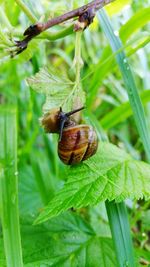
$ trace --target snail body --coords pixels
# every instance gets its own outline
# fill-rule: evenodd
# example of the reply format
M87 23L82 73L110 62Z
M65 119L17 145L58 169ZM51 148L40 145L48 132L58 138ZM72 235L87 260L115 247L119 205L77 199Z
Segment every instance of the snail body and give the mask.
M42 119L42 121L41 121L44 128L45 132L50 133L59 133L59 122L58 118L60 111L60 109L52 109L50 112L46 113Z
M61 108L59 109L61 110L56 110L51 113L45 115L42 121L43 126L46 132L54 133L59 133L58 150L58 155L61 160L64 164L71 165L79 163L87 159L95 154L97 150L98 144L97 136L95 131L92 126L91 126L84 124L76 124L74 120L70 118L71 115L79 111L84 108L77 109L73 111L66 113L63 112Z

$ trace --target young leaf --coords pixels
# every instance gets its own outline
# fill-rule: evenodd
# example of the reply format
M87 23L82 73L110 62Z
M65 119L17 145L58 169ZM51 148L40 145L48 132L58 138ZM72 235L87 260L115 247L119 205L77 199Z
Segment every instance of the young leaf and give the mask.
M72 107L72 103L74 103L74 98L76 98L76 93L74 89L74 83L65 77L59 74L56 70L51 68L51 69L44 68L42 69L34 77L27 79L27 80L29 84L36 92L40 93L44 93L46 96L46 101L43 107L43 111L46 112L53 108L59 107L63 107L65 105L65 110L70 110ZM84 94L82 94L81 97L82 98L82 102L84 102ZM78 90L77 93L79 93Z
M76 166L70 168L68 174L68 180L65 185L63 189L58 192L54 198L50 201L48 205L45 209L39 216L34 223L40 223L47 220L52 217L56 216L72 207L76 208L80 208L89 205L94 205L101 201L107 200L111 201L115 199L118 203L119 202L127 198L137 199L145 197L146 199L150 198L150 166L146 163L137 161L132 159L131 156L122 150L111 144L103 142L101 142L99 150L96 155L91 158L83 163Z
M17 52L19 52L19 50L15 42L16 41L18 40L18 34L15 30L11 24L11 23L7 17L7 16L4 10L3 6L0 6L0 61L1 63L9 61L11 58L12 57L16 56ZM38 46L38 40L33 40L33 42L28 46L28 50L26 50L19 56L19 60L17 57L17 62L22 62L27 61L32 57L33 53L33 51L37 50Z

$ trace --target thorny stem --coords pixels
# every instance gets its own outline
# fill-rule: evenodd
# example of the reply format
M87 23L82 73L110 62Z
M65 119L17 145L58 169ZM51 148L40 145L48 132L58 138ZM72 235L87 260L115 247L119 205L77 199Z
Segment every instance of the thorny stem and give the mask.
M18 48L17 54L21 53L22 51L26 49L29 42L35 37L44 31L51 27L59 24L70 19L78 17L84 19L84 14L89 11L91 10L91 13L95 13L95 12L111 2L116 1L114 0L95 0L83 6L68 12L64 14L57 17L51 19L44 23L40 22L37 22L36 24L32 25L25 30L24 34L25 38L21 41L17 41L16 44L16 45ZM31 20L35 23L35 22L36 18L31 14L31 12L25 5L21 0L15 0L21 7ZM93 21L91 19L91 21L89 24Z

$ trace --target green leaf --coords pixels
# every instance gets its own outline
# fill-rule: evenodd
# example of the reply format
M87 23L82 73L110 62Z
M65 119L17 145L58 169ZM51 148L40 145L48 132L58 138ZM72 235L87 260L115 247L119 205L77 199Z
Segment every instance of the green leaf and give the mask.
M107 202L106 206L111 228L112 236L116 253L117 260L118 266L122 267L123 266L130 266L134 267L135 265L134 254L129 225L125 206L123 202L118 205L114 202ZM144 114L143 108L140 100L134 80L131 70L126 57L124 51L123 51L116 55L116 60L122 75L127 91L131 106L132 106L134 116L137 123L138 129L141 135L144 145L150 146L147 138L148 137ZM112 51L115 52L122 47L121 42L117 34L115 34L113 29L112 24L108 17L106 13L102 10L99 14L99 18L101 26L110 44ZM131 196L136 189L135 189L139 182L143 181L142 177L144 176L146 180L146 174L144 174L144 168L134 173L133 169L137 170L136 166L133 165L129 163L129 169L124 168L125 171L123 176L126 176L126 179L130 178L128 186L128 192L131 192ZM133 181L136 176L139 177L139 181ZM141 163L137 166L142 168ZM144 133L146 135L143 135L143 129L145 130ZM117 237L115 236L117 232Z
M128 219L127 210L125 205L123 202L119 203L115 203L115 201L110 202L106 201L106 207L110 225L111 230L115 249L117 253L117 258L118 266L130 266L134 267L135 266L134 261L134 255L132 247L132 240L130 236L130 228Z
M142 223L142 227L143 233L145 231L149 231L150 227L150 210L145 210L147 211L142 211L141 217Z
M64 186L49 203L44 210L39 216L34 223L40 223L47 220L52 217L56 216L72 207L76 208L80 208L89 205L95 205L101 201L107 200L111 201L115 199L118 203L119 202L127 198L137 199L145 197L146 199L150 199L150 166L146 163L137 161L132 159L131 156L122 150L111 144L103 142L101 142L97 154L88 160L76 166L70 168L68 174L68 180Z
M50 198L50 196L53 196L56 189L57 190L61 187L63 182L58 179L53 173L51 168L49 168L51 163L50 159L45 154L41 153L41 151L36 152L36 159L35 156L35 149L34 152L30 152L31 160L30 166L26 161L24 162L23 163L20 159L19 170L19 202L20 214L23 216L37 216L38 212L42 207L43 209L44 204L47 204ZM63 171L61 168L61 172L63 173ZM54 157L54 154L53 156L50 157ZM60 168L59 164L58 167Z
M20 214L24 216L35 216L40 208L43 206L42 200L40 196L38 187L36 183L35 175L32 169L32 167L27 165L27 162L26 165L22 163L19 169L19 204Z
M7 16L4 10L3 6L0 6L0 63L3 63L12 60L12 57L15 57L18 50L18 48L15 43L16 40L18 40L17 32L15 28L11 25L11 23L7 17ZM20 63L27 61L32 57L34 51L38 49L38 44L39 44L38 40L33 40L32 43L29 43L28 48L19 55L20 56L13 59ZM22 35L21 38L23 38Z
M92 75L92 78L89 85L89 95L87 101L89 105L91 105L96 96L99 89L99 88L103 82L103 81L108 74L110 72L117 67L115 59L117 55L125 50L127 51L127 56L131 56L132 55L141 48L148 44L150 40L149 33L145 32L141 32L138 36L135 37L126 44L123 46L119 48L114 52L112 53L109 47L110 46L106 46L102 55L99 61L96 65L92 66L87 75L88 76Z
M150 8L144 8L140 10L133 16L132 16L130 20L121 27L120 32L120 36L123 42L124 42L134 33L139 30L141 30L142 27L150 21Z
M127 57L132 55L139 49L143 47L150 42L150 40L149 35L148 35L141 31L141 27L148 23L150 15L149 8L145 8L140 11L135 15L126 23L122 26L121 27L118 33L121 37L122 41L124 42L124 46L117 47L116 51L111 52L109 46L106 46L102 55L99 61L96 65L92 66L88 74L88 75L93 74L89 86L89 96L87 100L89 105L92 105L94 99L98 92L99 88L103 81L106 76L110 72L116 67L116 63L114 59L117 55L125 49L127 53ZM128 38L138 30L139 30L139 35L133 36L132 40L128 40ZM117 4L117 2L114 2L114 3L110 5L110 9L111 8L113 7L115 3ZM109 8L109 6L107 6L107 8Z
M129 65L128 60L124 52L125 51L123 51L116 56L117 63L121 72L128 95L131 107L132 107L134 117L139 134L142 140L143 144L147 157L147 158L150 162L150 142L149 133L144 110L136 85L133 74ZM103 29L105 31L106 35L106 36L110 42L111 47L114 52L121 48L122 44L121 45L121 41L118 36L115 35L113 30L111 26L111 23L103 9L102 11L99 11L99 19Z
M138 265L136 266L138 267L146 266L149 267L150 265L150 252L147 250L140 248L136 248L136 254L137 262L139 262L142 264Z
M65 109L71 110L70 109L72 106L74 96L75 98L74 89L74 83L65 77L64 77L54 69L50 68L52 69L42 68L36 75L31 78L28 78L27 80L29 84L36 92L40 93L44 93L46 96L46 101L43 107L43 111L46 112L53 108L59 107L63 107L65 104Z
M108 129L115 126L117 124L124 121L130 116L133 114L129 101L128 101L115 108L110 112L103 117L100 122L102 127L104 127L104 129ZM141 99L143 103L144 104L150 101L150 90L146 90L141 93Z
M109 237L111 237L110 227L106 210L105 203L103 202L99 202L98 205L89 208L90 220L92 227L98 236Z
M111 16L121 11L123 11L123 8L126 6L131 4L131 0L122 0L120 1L115 1L109 5L105 7L106 10L110 16Z
M4 252L4 247L3 240L1 235L1 231L0 234L0 265L1 267L5 267L6 265L5 257Z
M1 138L0 149L0 218L2 225L3 237L5 252L7 266L11 266L13 267L18 266L23 267L22 255L22 251L20 233L19 215L18 204L18 186L17 163L17 134L16 113L16 109L11 106L6 106L0 105L0 134Z
M37 226L33 226L29 220L24 222L22 226L22 243L24 251L24 266L27 267L51 266L64 267L68 266L77 267L77 266L84 267L95 267L99 266L104 267L112 267L116 266L116 261L115 256L113 250L113 246L111 238L106 237L102 236L97 236L89 224L78 215L72 212L68 212L54 219L43 225Z

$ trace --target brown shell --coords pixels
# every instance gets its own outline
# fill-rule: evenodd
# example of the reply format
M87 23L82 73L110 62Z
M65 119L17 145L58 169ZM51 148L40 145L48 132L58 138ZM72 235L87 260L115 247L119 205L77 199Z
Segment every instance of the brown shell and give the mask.
M45 131L48 133L58 133L59 131L59 122L58 117L60 110L61 109L54 109L50 110L48 113L47 112L44 116L41 121L42 125L43 126Z
M58 154L60 158L63 162L64 163L68 165L72 165L78 163L87 159L96 153L98 145L98 142L96 133L92 127L87 125L78 125L73 127L67 128L63 130L62 137L61 141L59 141L58 146Z

